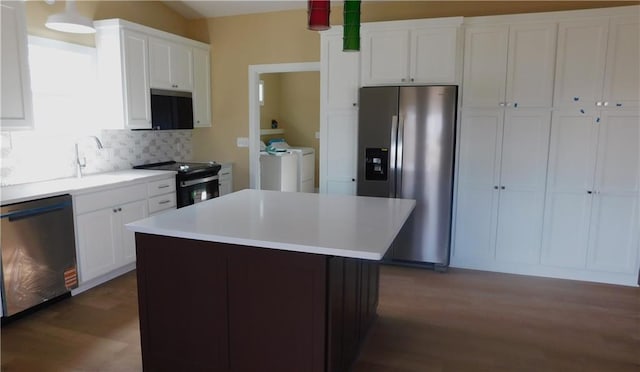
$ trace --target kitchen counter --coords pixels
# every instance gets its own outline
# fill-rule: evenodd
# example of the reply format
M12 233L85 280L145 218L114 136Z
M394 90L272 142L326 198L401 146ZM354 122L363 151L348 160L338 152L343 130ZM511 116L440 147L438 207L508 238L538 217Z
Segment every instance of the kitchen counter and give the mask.
M381 259L415 206L414 200L360 197L304 193L284 193L272 191L246 189L187 208L179 209L128 224L129 229L136 232L197 240L327 255L375 260Z
M169 171L136 170L132 169L84 176L81 178L68 178L48 181L38 182L2 187L0 190L1 205L6 205L31 200L66 194L70 194L75 195L87 192L91 192L116 186L121 186L127 183L144 182L165 177L169 174L175 174L175 172Z

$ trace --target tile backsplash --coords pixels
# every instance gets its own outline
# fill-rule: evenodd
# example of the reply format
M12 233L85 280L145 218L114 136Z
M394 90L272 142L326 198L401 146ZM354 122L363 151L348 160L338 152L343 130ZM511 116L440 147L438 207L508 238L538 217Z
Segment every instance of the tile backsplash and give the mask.
M188 161L192 160L192 130L158 131L103 130L95 133L103 145L103 149L98 149L95 142L88 136L83 136L34 132L6 132L1 134L2 138L0 170L0 185L4 186L76 176L75 142L78 141L80 158L86 158L86 166L83 170L83 174L99 173L117 170L130 169L135 165L171 160Z

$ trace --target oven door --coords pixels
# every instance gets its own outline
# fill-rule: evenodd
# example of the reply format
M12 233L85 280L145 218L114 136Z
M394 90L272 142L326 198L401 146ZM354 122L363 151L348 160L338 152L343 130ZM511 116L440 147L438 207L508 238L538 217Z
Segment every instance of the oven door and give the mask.
M178 180L177 199L177 207L179 208L197 203L220 196L219 195L219 178L218 174L213 176L209 176L191 179L186 179Z

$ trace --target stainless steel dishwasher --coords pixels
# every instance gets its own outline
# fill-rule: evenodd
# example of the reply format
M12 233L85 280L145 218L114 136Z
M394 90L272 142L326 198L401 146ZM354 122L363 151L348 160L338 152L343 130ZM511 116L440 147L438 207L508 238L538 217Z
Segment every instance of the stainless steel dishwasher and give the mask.
M3 206L0 215L1 223L0 227L3 315L7 317L49 300L65 294L77 286L76 254L72 202L70 194Z

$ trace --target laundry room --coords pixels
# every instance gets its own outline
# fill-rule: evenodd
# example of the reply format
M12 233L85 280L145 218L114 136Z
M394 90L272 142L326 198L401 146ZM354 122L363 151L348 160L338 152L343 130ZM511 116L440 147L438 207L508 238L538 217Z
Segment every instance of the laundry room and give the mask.
M260 138L261 142L260 163L260 179L261 189L285 191L317 192L319 184L319 127L320 85L319 72L315 71L264 73L260 75Z

